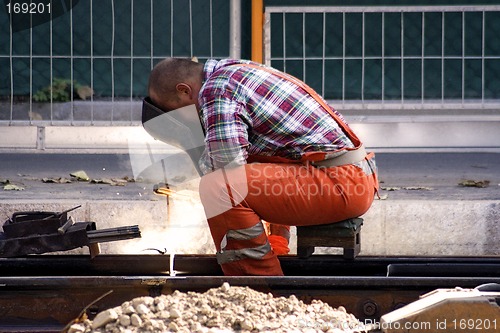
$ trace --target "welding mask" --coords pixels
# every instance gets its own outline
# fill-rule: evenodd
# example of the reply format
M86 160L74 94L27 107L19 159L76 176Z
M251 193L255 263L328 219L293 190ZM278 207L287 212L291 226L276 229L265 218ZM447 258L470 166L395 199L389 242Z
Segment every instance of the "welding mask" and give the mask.
M200 172L198 165L199 160L204 150L204 132L198 114L197 110L194 104L170 111L164 111L153 104L150 98L146 97L143 101L142 114L142 123L144 128L152 137L165 143L180 149L187 153L199 174Z
M154 105L151 100L150 97L147 97L143 99L142 114L142 124L143 124L154 118L166 113L162 110Z

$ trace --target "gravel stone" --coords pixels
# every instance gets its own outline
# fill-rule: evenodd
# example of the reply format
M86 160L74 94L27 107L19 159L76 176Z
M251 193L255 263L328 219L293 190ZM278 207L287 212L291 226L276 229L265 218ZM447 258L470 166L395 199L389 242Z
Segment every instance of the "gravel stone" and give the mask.
M147 315L150 311L150 309L144 304L140 304L136 306L136 310L139 315Z
M125 314L129 315L136 312L133 306L128 302L125 302L129 304L125 305L122 305L122 313Z
M248 287L234 287L225 282L218 288L213 288L203 293L174 291L172 294L155 297L139 297L123 303L121 306L101 312L91 321L75 324L70 328L71 332L78 333L105 332L128 333L146 332L211 333L226 333L233 332L250 333L265 332L304 333L325 333L364 332L364 326L353 315L348 313L344 307L334 308L319 300L314 300L308 305L293 295L289 297L275 297L270 293L264 293L256 291Z
M175 332L179 331L179 328L176 322L170 322L168 326L168 329L171 331Z
M119 319L119 324L124 327L130 326L131 322L131 320L130 316L126 315L121 315Z
M92 328L95 329L104 326L108 323L118 319L118 315L116 311L113 309L109 309L107 310L99 313L95 318L92 323Z
M84 324L80 324L76 323L78 324L74 324L68 329L68 333L84 333L86 329L85 325Z
M221 291L225 293L229 291L230 290L230 286L229 283L225 282L224 282L220 288Z
M170 318L175 319L181 317L181 312L177 309L174 308L170 310L169 315Z
M131 321L131 325L137 327L141 327L143 323L142 319L135 313L130 316Z

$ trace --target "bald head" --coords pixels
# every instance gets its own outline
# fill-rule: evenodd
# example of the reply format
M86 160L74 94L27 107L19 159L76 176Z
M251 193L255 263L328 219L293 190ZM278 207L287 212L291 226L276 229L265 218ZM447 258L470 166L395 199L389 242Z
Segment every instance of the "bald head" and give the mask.
M179 86L180 84L200 86L203 78L203 65L188 59L172 58L168 58L158 63L153 69L149 77L148 92L154 103L161 107L170 101L178 101Z

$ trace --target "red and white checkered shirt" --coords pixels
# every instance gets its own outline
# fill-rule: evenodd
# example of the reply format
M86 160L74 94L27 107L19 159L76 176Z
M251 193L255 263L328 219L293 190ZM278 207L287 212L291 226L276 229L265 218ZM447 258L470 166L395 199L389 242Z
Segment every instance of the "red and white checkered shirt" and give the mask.
M350 148L354 146L331 115L321 107L319 103L302 88L267 71L243 66L251 61L226 59L221 61L208 60L204 67L204 81L199 94L199 104L201 109L203 126L205 130L205 151L200 161L200 168L204 174L225 166L246 164L247 155L277 156L295 160L300 159L304 153L316 151L331 152L344 148ZM344 119L337 111L333 110L339 115L340 119Z

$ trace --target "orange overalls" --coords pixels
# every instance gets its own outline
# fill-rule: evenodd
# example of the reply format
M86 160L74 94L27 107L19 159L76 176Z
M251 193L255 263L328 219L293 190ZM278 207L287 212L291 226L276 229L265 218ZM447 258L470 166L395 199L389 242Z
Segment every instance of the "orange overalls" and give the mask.
M283 234L292 226L316 225L336 222L364 214L371 205L378 187L378 183L373 154L369 154L360 163L329 167L316 167L313 162L325 160L325 152L306 153L301 161L292 161L277 157L266 157L252 156L247 160L248 164L228 169L219 169L202 177L200 184L200 195L217 252L217 260L226 276L248 275L283 275L280 264L273 247L287 248L283 235L267 235L262 220L276 225ZM335 119L357 148L361 147L361 142L347 125L333 113L323 100L308 86L292 77L282 76L299 84L311 94Z

